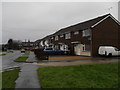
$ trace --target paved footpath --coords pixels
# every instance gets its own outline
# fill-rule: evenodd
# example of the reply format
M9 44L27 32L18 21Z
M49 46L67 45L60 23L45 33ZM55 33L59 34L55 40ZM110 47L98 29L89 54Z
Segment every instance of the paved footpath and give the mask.
M16 90L18 88L40 88L39 79L38 81L37 71L36 71L38 67L37 66L30 63L24 63L21 67L21 72L19 73L19 77L16 81L16 87L15 85Z
M29 57L27 60L27 62L37 62L37 60L36 60L34 52L30 52Z

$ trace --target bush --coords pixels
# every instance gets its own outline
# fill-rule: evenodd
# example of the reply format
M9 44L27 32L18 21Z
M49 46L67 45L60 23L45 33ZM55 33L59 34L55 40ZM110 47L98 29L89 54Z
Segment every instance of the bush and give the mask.
M38 60L48 60L48 54L43 51L43 49L36 49L35 48L34 53Z

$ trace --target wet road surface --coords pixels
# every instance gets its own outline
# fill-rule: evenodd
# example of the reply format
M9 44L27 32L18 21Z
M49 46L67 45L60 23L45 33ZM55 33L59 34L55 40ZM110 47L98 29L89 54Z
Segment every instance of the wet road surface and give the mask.
M19 66L23 63L18 63L13 61L20 56L21 56L21 52L19 51L14 51L14 53L8 53L5 55L1 56L2 58L2 69L4 69L9 67L18 66Z

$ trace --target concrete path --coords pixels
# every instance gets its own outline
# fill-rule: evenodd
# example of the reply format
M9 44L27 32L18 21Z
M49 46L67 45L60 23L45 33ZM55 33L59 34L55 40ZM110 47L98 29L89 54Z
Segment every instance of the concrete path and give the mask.
M21 72L19 73L19 77L16 81L16 87L15 85L16 90L18 88L40 88L39 79L38 81L37 71L36 71L38 67L37 66L30 63L24 63L21 67Z
M37 60L36 60L34 52L30 52L29 57L27 60L27 62L37 62Z

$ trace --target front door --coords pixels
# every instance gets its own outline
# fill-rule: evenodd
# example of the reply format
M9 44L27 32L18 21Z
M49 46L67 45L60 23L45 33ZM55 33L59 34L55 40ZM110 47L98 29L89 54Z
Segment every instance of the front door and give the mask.
M75 55L80 55L80 50L81 52L80 48L80 44L76 44L74 47L74 51Z

